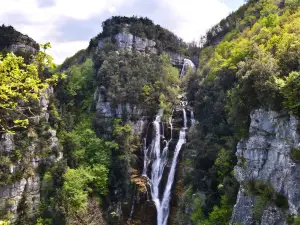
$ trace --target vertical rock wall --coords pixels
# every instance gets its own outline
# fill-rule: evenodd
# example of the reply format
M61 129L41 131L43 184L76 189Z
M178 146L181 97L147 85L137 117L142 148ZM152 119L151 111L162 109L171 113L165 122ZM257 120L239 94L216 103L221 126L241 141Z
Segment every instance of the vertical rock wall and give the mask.
M62 158L62 154L60 150L58 139L56 136L56 131L51 128L48 122L49 115L47 111L49 103L48 97L53 93L53 89L49 88L40 99L41 114L31 118L35 123L32 127L22 131L18 131L14 134L6 133L1 135L0 140L1 173L0 196L0 219L3 219L11 221L16 221L19 215L24 213L25 209L28 217L33 219L39 211L40 195L41 178L38 170L40 165L51 165Z
M237 151L238 163L234 170L235 176L241 185L232 218L232 224L239 223L246 225L254 224L255 220L254 211L258 204L258 197L250 193L247 187L247 182L260 181L267 185L271 185L273 191L283 196L287 200L288 206L284 208L276 206L276 204L271 201L262 208L262 214L260 223L263 225L277 225L286 224L286 219L288 215L296 215L300 213L300 164L295 161L291 158L291 149L300 147L300 137L296 130L299 125L299 120L293 116L270 111L265 111L260 109L253 112L251 116L251 121L248 138L240 141L237 146Z

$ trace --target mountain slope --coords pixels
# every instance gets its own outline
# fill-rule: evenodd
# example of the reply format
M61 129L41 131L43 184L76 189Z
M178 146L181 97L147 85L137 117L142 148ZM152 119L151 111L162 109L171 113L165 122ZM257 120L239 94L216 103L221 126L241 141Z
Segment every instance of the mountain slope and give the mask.
M300 82L300 4L298 0L252 0L213 27L202 40L201 50L193 44L187 44L170 32L146 18L113 17L103 22L103 32L91 39L89 47L68 58L57 70L67 73L67 78L59 81L49 99L41 98L40 104L43 108L40 122L30 127L39 135L32 137L32 129L23 130L18 140L7 134L1 134L1 157L15 162L1 165L5 170L2 176L11 176L10 168L21 162L26 175L10 184L2 184L1 208L13 214L12 220L21 224L32 222L40 224L155 224L164 219L159 215L169 215L168 224L216 225L231 224L265 224L299 224L300 192L299 186L300 156L299 118L300 114L299 98ZM14 31L19 47L25 45L25 50L36 46L26 41L31 39ZM197 71L192 69L183 70L187 57L198 65ZM11 50L6 37L4 45L7 52ZM166 183L171 197L164 194ZM25 209L29 203L31 212L27 213ZM9 213L0 217L9 220ZM190 127L185 145L185 134ZM160 201L164 195L169 201ZM63 161L59 156L63 150ZM168 204L160 207L161 202ZM19 160L20 147L22 155Z
M179 218L184 218L181 211L188 210L194 205L197 210L191 212L189 216L184 215L187 221L191 220L196 224L213 224L217 221L229 222L231 218L231 210L235 202L238 185L233 176L233 168L236 164L235 173L240 185L240 193L245 193L255 199L263 199L264 201L256 204L246 213L242 202L236 206L233 221L248 225L253 221L264 224L282 224L288 214L297 214L294 210L294 200L289 199L289 194L283 188L272 182L267 175L250 173L248 178L241 178L238 172L242 169L247 171L254 167L264 170L264 164L260 164L254 156L255 148L259 149L267 155L265 160L276 160L266 153L274 150L259 146L259 140L266 138L262 133L253 137L253 128L249 128L249 124L259 123L257 129L265 130L265 124L254 120L257 116L257 109L263 110L258 117L265 118L264 114L275 113L270 110L279 112L286 117L289 112L299 117L299 110L297 98L299 65L299 1L268 1L250 1L211 30L206 37L205 45L201 50L199 68L196 74L191 76L187 82L188 99L194 104L195 117L199 123L198 128L191 133L184 160L188 163L184 177L186 187L182 202L183 206L178 213ZM272 199L265 201L257 185L253 193L246 184L249 180L255 182L261 182L266 186L270 181L274 186L269 190L273 195L282 195L282 202L289 201L289 209L275 209L282 213L278 220L272 220L271 216L260 218L268 214L262 210L275 203ZM259 139L250 146L238 147L239 151L235 157L236 145L239 140L250 136L248 140ZM285 147L291 152L300 143L297 138ZM293 159L289 159L297 169L299 165ZM237 220L235 216L238 211L242 214ZM274 128L279 136L284 132ZM289 188L298 190L296 180L294 186ZM274 166L270 168L274 173L278 168ZM198 197L193 201L193 193ZM285 123L283 118L279 123ZM280 145L285 145L283 139ZM256 215L259 210L262 214ZM247 150L246 155L241 154ZM293 90L289 88L293 85Z

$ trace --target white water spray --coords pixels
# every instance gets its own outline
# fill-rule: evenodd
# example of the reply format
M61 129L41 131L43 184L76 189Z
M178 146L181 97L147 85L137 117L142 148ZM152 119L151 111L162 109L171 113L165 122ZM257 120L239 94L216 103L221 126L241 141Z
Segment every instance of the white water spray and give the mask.
M183 126L184 129L187 128L187 118L186 111L187 110L183 109L183 113L184 123L184 128Z
M167 183L160 206L160 210L162 211L161 215L162 214L161 218L157 217L158 224L166 225L167 223L170 209L171 191L172 186L174 181L175 176L175 172L179 154L183 144L186 142L186 137L185 128L182 128L180 131L179 139L176 146L173 159L172 162L171 168L169 174Z
M150 158L152 163L151 177L152 178L148 179L150 186L152 199L156 205L157 213L157 225L166 225L167 223L170 210L171 191L174 180L176 168L177 163L179 154L182 146L185 143L186 139L187 119L186 112L183 108L183 126L180 132L178 141L175 149L173 158L171 166L168 177L167 183L162 196L161 201L159 194L161 193L160 189L161 187L160 183L163 175L164 169L168 161L169 145L172 139L173 131L172 120L170 117L169 122L171 130L171 138L166 142L161 154L161 143L162 131L160 128L161 119L162 115L161 113L158 115L153 123L154 132L154 136L150 145L148 148L144 147L144 166L143 175L147 177L147 168L150 163Z
M186 71L186 68L189 67L193 70L195 71L196 68L193 62L189 59L184 59L184 61L182 69L180 75L181 77L185 75Z
M190 115L191 125L194 126L196 121L195 122L194 116L194 112L192 111L190 111Z

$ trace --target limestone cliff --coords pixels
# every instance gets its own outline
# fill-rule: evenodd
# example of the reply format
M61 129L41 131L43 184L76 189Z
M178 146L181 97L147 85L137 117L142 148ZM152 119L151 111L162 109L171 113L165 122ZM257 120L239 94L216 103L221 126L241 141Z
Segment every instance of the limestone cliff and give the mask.
M7 26L4 25L0 26L0 51L6 50L14 52L20 51L34 53L39 50L39 44L35 42L32 38L17 31L11 26Z
M18 131L14 134L5 133L1 135L0 146L1 168L0 201L0 209L1 213L0 218L7 219L11 221L16 221L21 214L26 214L29 219L33 218L38 214L40 199L41 177L40 173L42 168L47 168L62 158L62 154L56 134L56 130L51 128L48 121L49 117L47 110L49 103L48 99L53 93L53 89L49 88L40 100L40 106L42 110L41 114L31 118L34 122L34 125L29 128L22 131Z
M156 45L157 45L155 41L147 39L148 38L142 38L138 36L134 36L134 35L128 32L120 32L113 37L109 37L100 39L98 41L98 48L100 49L104 47L106 43L111 42L113 38L114 40L116 45L119 50L125 50L130 51L135 50L142 53L155 54L159 53ZM176 66L181 67L184 63L185 56L179 53L170 51L163 51L163 53L168 55L172 64L172 65ZM198 60L197 56L194 60L195 61L195 65Z
M291 158L291 150L300 147L300 136L297 132L297 127L300 121L295 117L291 115L283 114L272 111L256 110L251 115L251 121L248 138L243 140L238 143L236 155L238 159L238 163L234 170L236 178L241 185L232 217L232 224L239 223L246 225L253 224L257 222L263 225L281 225L286 224L286 217L299 214L300 206L300 164L295 161ZM261 182L260 189L264 189L264 185L269 186L269 190L273 190L274 193L270 193L270 196L276 195L275 199L270 198L265 204L260 204L260 197L253 193L253 187L255 182ZM257 213L260 209L261 214ZM259 190L256 193L261 194ZM278 199L279 195L281 200Z
M53 88L49 87L42 95L39 101L31 102L29 108L31 115L27 117L29 121L29 127L18 129L13 133L6 133L0 132L0 221L3 219L12 222L20 222L22 225L27 223L36 217L39 211L40 203L40 197L41 181L42 175L49 167L62 158L61 145L60 147L56 132L51 126L49 120L51 113L49 109L51 104L50 99L53 94ZM23 56L26 62L31 60L31 56L39 51L39 45L32 39L26 35L21 34L12 27L0 26L0 52L13 52L17 55Z

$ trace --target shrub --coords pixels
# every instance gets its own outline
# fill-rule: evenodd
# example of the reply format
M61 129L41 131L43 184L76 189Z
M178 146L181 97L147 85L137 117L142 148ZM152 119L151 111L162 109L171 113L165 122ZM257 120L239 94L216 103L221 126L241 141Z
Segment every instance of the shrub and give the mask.
M282 93L284 97L284 101L283 103L286 109L288 109L290 113L291 113L298 116L300 115L300 105L299 101L300 95L300 72L291 72L287 78L283 79L276 79L276 81L280 88L281 92Z
M295 162L300 162L300 148L295 148L295 147L291 149L291 156L292 160L297 161Z
M266 199L259 197L256 201L253 207L253 215L256 222L260 223L263 212L265 207L267 203Z
M286 197L281 194L276 192L270 183L264 183L263 181L252 179L253 180L249 180L246 184L246 189L252 194L269 202L274 204L279 208L288 208L288 202L286 198Z

